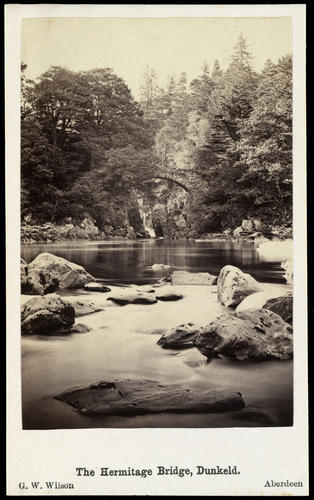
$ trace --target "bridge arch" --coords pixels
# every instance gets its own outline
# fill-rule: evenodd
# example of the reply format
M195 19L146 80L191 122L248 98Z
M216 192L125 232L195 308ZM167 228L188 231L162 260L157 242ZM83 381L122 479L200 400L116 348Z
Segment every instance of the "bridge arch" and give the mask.
M166 180L172 182L177 185L184 189L187 192L191 191L190 190L188 186L183 182L173 177L165 175L158 175L151 177L151 178L144 181L144 183L147 183L151 181L159 179L162 180Z

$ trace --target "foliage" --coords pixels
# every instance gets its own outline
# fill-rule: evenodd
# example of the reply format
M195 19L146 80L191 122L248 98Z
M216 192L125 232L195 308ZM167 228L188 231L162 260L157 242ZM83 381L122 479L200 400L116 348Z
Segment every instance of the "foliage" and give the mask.
M242 218L253 215L269 223L291 223L292 183L292 61L289 55L275 63L268 60L259 75L252 68L250 55L244 38L240 36L226 70L222 70L216 60L211 73L206 61L199 77L192 80L189 86L184 71L178 78L170 77L164 89L159 85L157 72L148 65L145 69L140 90L139 104L134 99L126 83L107 67L78 73L59 67L52 67L34 83L25 77L25 67L22 63L21 98L21 154L22 216L31 212L35 220L58 222L69 216L80 220L87 215L93 217L101 230L104 225L122 224L129 208L134 205L134 192L154 190L152 179L170 177L190 187L190 199L187 211L188 225L194 235L238 225Z

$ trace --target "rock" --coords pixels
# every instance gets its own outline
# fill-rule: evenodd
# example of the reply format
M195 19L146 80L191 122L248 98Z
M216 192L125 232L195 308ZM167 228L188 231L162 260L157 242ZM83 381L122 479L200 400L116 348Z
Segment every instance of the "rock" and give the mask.
M89 300L76 299L75 297L67 297L67 300L75 310L75 315L76 317L83 316L103 310L101 307L97 306L92 302Z
M120 305L135 304L153 304L157 302L156 298L153 294L149 293L145 293L125 292L127 293L122 293L108 297L109 298L106 300L110 300Z
M243 231L242 227L240 226L238 226L238 227L234 229L233 233L233 237L235 238L239 238L241 235Z
M257 310L262 309L267 301L270 297L269 293L263 292L257 292L248 296L236 307L235 312L241 312L249 310Z
M256 232L258 231L254 232L248 235L249 240L250 239L254 239L259 238L263 235L262 234L261 232Z
M113 233L113 227L110 225L105 225L104 228L104 232L106 236L111 236Z
M74 333L78 334L90 332L91 330L90 328L83 324L79 323L72 326L71 329L69 329L68 333Z
M168 333L164 334L156 343L164 348L179 349L184 349L192 347L195 347L195 340L199 335L202 330L201 326L191 323L186 323L171 329Z
M261 220L259 219L253 218L252 220L254 227L255 230L258 231L262 231L263 229L263 224Z
M171 286L166 286L164 287L159 288L156 292L156 298L161 301L175 301L179 300L183 298L183 295L179 293Z
M293 318L293 299L292 295L285 295L278 297L269 299L264 305L263 308L267 309L277 314L287 323L292 324Z
M49 333L53 330L61 330L66 329L73 325L75 318L75 312L73 307L66 301L56 294L48 294L44 296L37 296L30 299L22 306L21 314L22 328L22 333L40 333L42 334Z
M243 231L246 232L252 232L254 229L254 225L252 221L248 219L246 220L242 220L241 226Z
M284 261L280 264L283 269L285 269L286 273L285 271L284 278L285 278L287 283L290 284L293 282L293 261L292 257Z
M130 239L136 239L136 234L133 227L131 226L129 226L127 230L127 238Z
M34 271L39 272L49 271L51 278L56 278L59 282L59 289L70 288L81 288L86 284L94 280L94 278L81 266L49 253L41 253L33 260L29 266L29 274Z
M27 269L27 273L26 280L22 281L21 290L23 294L34 295L44 295L56 291L59 287L59 280L50 273L47 269L38 270L30 265Z
M201 353L197 348L190 348L192 349L185 350L180 352L177 356L177 358L181 360L182 362L191 367L196 367L201 366L208 363L208 358Z
M112 234L114 235L112 236L118 236L122 237L127 235L127 229L125 228L116 228L118 229L114 229Z
M122 415L127 416L150 413L173 412L223 412L243 408L245 404L239 392L215 391L208 389L193 387L193 391L181 385L162 384L156 381L148 380L129 380L102 381L86 387L74 388L54 397L55 399L66 402L84 414L105 415Z
M174 285L214 285L217 281L217 277L208 273L203 272L197 273L192 273L185 271L174 271L171 276L171 280Z
M107 286L101 283L95 282L91 282L84 285L84 289L88 291L104 292L108 292L112 290Z
M293 340L292 329L290 325L282 320L280 316L273 312L265 309L257 311L251 311L236 313L228 313L220 316L208 325L202 329L198 337L194 339L194 343L200 350L204 354L210 358L214 356L221 355L238 360L254 360L258 361L269 360L283 360L292 358L293 352Z
M243 273L240 269L234 266L228 265L222 268L218 276L217 285L218 299L223 305L235 307L246 297L256 292L261 291L261 285L249 274Z
M292 260L293 252L293 239L288 239L283 241L270 241L261 243L258 247L257 251L262 259L266 261L272 262L277 261L279 262Z
M170 267L169 265L163 264L154 264L151 266L152 270L156 271L162 269L166 269Z
M20 261L20 267L21 285L21 293L24 293L24 288L26 287L27 283L28 266L26 262L21 258Z

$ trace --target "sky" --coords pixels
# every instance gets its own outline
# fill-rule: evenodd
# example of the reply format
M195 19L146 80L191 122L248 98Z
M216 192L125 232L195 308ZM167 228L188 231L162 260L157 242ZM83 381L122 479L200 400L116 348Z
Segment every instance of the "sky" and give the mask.
M292 32L291 19L287 17L261 18L68 18L44 18L22 19L22 41L21 60L27 64L27 76L32 79L36 79L51 66L64 66L74 71L106 67L112 68L118 76L124 79L136 98L139 96L139 89L146 64L154 68L158 75L160 85L165 86L168 76L178 76L185 70L189 81L198 76L205 60L211 70L214 62L217 58L222 69L226 69L238 38L241 32L247 42L249 50L253 56L252 64L255 70L260 71L268 58L275 62L281 57L292 52Z

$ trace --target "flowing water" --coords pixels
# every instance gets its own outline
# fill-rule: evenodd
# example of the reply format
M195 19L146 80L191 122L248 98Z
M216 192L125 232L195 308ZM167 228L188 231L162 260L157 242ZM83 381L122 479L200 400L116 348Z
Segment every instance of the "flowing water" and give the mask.
M291 361L283 362L241 363L218 359L208 363L185 363L181 352L161 349L156 343L164 330L188 321L205 324L227 309L218 303L214 286L175 286L184 295L183 299L177 302L160 302L150 305L129 305L122 307L106 301L108 294L78 290L61 293L67 295L89 298L102 307L102 311L77 319L75 323L83 323L92 329L90 333L52 336L40 335L22 336L22 376L23 428L30 429L112 427L186 427L285 426L292 425L293 415L293 367ZM47 251L82 265L98 280L110 284L113 291L121 287L155 282L176 269L217 274L223 265L232 264L251 274L260 282L267 283L270 288L288 290L279 261L263 260L252 243L237 243L219 240L206 242L148 240L143 241L79 242L22 246L22 257L28 262L41 252ZM246 404L245 410L225 413L199 414L171 414L143 415L135 417L93 417L80 414L65 403L55 400L54 396L72 387L90 384L102 380L111 380L121 378L145 378L167 383L180 383L190 388L202 386L241 392Z

